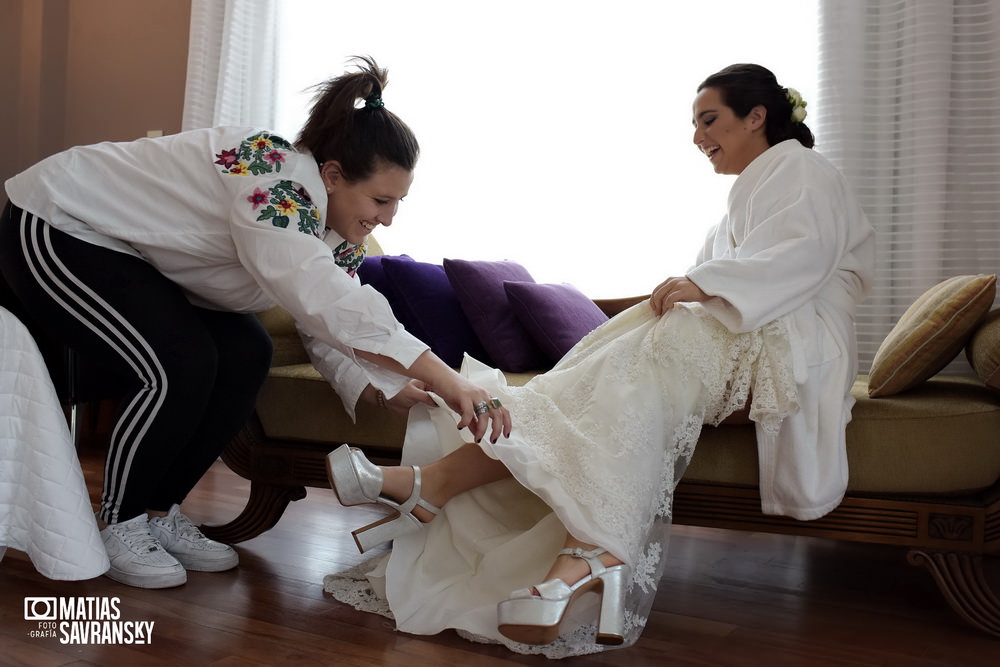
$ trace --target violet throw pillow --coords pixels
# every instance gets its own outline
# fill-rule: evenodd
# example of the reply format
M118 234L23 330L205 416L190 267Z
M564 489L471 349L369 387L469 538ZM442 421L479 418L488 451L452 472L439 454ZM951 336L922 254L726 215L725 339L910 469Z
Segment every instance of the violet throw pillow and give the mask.
M518 319L525 327L552 363L556 363L587 334L608 320L607 315L589 298L570 284L540 284L532 282L520 282L506 281L504 286L512 307Z
M460 366L465 352L485 363L492 363L470 325L442 266L403 258L385 257L380 264L386 280L395 295L396 302L390 301L397 318L409 332L428 345L435 354L452 367Z
M443 263L445 271L472 328L496 367L503 371L516 372L539 370L549 367L548 359L514 313L504 288L504 281L534 282L531 276L524 267L514 261L475 261L452 259L445 259Z
M358 277L361 283L369 285L378 291L386 298L398 320L399 316L397 308L400 299L399 295L385 274L383 262L388 261L414 261L410 256L403 254L394 256L387 255L367 256L357 270Z

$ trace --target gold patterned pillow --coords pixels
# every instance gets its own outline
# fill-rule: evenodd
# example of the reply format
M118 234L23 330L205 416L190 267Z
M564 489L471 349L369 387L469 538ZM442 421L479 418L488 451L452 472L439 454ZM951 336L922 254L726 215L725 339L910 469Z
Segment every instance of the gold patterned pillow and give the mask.
M877 351L870 370L868 392L871 397L887 396L907 390L930 378L955 358L971 336L977 324L990 309L996 293L996 275L965 275L947 279L926 291L906 310Z
M1000 391L1000 308L989 313L986 318L973 334L966 347L966 356L978 376L986 385L992 389Z

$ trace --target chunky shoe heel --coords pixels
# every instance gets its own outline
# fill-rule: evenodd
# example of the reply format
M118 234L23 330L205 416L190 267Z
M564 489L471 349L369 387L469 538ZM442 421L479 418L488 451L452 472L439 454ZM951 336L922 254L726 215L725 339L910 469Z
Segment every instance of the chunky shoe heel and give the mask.
M605 567L597 557L607 550L601 549L586 551L578 549L562 549L558 555L569 555L586 560L592 572L571 586L556 577L531 588L514 591L509 598L498 603L498 631L513 641L526 644L549 644L558 637L560 624L574 600L585 592L594 591L601 595L601 604L597 627L596 644L618 645L624 642L624 606L625 594L631 571L626 564Z
M421 530L424 524L410 514L397 514L387 516L380 520L353 531L352 535L360 552L363 553L381 544L401 536Z
M345 444L327 455L327 467L328 479L341 504L349 506L371 503L381 504L393 510L393 514L356 530L352 534L361 554L389 540L421 530L424 525L412 512L418 506L437 516L441 509L420 498L422 485L421 472L419 466L412 466L414 476L412 492L407 500L401 504L381 495L383 476L381 469L367 460L360 450L354 449Z
M604 645L621 645L624 641L625 597L630 572L628 566L621 565L607 569L601 577L603 581L603 587L600 610L596 632L596 643Z

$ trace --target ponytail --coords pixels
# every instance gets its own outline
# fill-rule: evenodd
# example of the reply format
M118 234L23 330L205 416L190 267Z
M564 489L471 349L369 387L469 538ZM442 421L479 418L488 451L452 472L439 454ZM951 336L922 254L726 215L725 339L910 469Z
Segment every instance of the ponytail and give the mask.
M345 178L350 181L364 180L374 173L380 160L413 172L419 153L419 146L410 128L394 114L386 109L381 95L388 81L387 70L379 68L371 57L354 57L359 71L341 75L316 86L317 92L307 120L296 141L296 148L310 151L319 164L332 160L340 162Z

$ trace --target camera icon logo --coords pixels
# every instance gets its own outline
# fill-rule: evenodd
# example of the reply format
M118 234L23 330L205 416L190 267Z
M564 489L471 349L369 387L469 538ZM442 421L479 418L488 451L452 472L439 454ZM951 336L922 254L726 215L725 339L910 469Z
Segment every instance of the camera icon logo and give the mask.
M24 619L27 621L52 621L57 620L58 609L57 598L53 597L24 597Z

